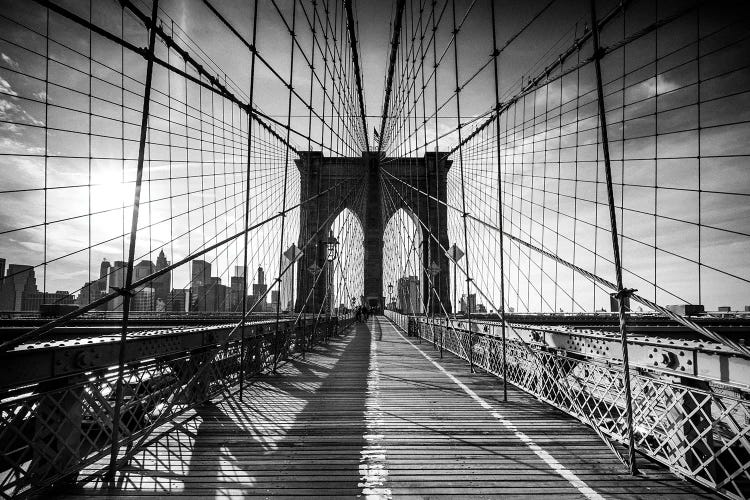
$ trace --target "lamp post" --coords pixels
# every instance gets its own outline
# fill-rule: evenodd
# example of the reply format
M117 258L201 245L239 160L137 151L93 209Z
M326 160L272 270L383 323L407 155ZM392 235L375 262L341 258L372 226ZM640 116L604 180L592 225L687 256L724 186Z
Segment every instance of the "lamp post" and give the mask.
M434 290L435 280L440 271L439 265L433 260L429 266L428 271L430 278L430 292L428 293L427 310L427 315L429 316L430 320L432 335L433 346L437 345L435 341L434 320L432 300L432 297L435 292Z
M331 229L328 239L326 240L326 244L328 267L326 274L328 291L327 295L328 297L328 315L330 319L332 311L332 302L333 298L332 296L333 274L332 270L333 268L333 263L338 256L338 248L339 242Z
M390 299L390 303L393 304L393 285L391 282L388 286L388 291ZM395 311L395 306L394 309Z
M338 256L338 248L339 242L334 235L332 229L329 233L329 237L326 241L327 249L327 259L331 262L335 260Z

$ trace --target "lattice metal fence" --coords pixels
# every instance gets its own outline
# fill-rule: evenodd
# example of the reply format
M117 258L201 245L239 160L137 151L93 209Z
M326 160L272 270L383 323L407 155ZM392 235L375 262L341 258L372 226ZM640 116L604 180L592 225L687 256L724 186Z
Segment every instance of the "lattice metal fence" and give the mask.
M643 454L666 465L675 473L695 481L730 498L743 499L750 497L750 393L734 391L721 393L698 379L665 377L640 369L631 371L636 449ZM627 432L623 372L621 365L576 358L562 351L548 350L507 338L505 355L507 382L562 410L594 428L609 438L622 443L627 443ZM445 319L412 318L410 326L408 317L390 312L389 316L402 328L410 328L422 338L468 361L471 343L474 365L502 378L503 372L503 340L491 334L474 332L448 325Z
M204 402L237 391L241 372L248 378L273 369L275 362L301 355L314 344L324 341L347 325L351 319L340 322L323 318L319 321L309 320L305 323L281 322L277 331L274 321L246 327L244 339L239 336L218 349L219 337L209 327L204 334L204 344L181 354L155 357L144 351L138 361L128 364L125 369L123 399L119 422L113 422L117 374L116 365L92 371L81 371L59 379L41 380L34 384L0 389L0 496L7 498L31 494L51 485L74 482L81 469L102 459L112 452L113 426L119 425L118 458L120 464L150 440L193 416L192 409Z

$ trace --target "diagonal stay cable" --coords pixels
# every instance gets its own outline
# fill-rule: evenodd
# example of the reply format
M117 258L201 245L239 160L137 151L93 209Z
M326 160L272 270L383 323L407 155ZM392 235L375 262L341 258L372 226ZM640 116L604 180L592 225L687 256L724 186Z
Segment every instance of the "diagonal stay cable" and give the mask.
M309 198L263 220L213 244L198 251L194 252L180 260L173 263L140 279L133 282L129 290L122 289L108 294L67 314L5 342L0 345L0 353L4 353L22 344L33 340L57 327L61 326L89 311L137 288L203 255L239 238L245 234L261 227L268 223L285 216L290 212L324 196L329 192L350 181L343 180L335 185Z
M495 307L494 303L484 292L480 287L475 284L476 291L489 303L496 314L516 336L526 352L536 360L536 363L550 380L555 381L564 389L569 400L572 405L574 404L580 416L597 434L604 443L623 464L627 465L623 457L616 449L610 440L601 430L598 426L594 424L589 415L583 408L576 404L578 401L573 393L566 377L562 377L566 384L560 384L559 380L551 373L548 366L540 360L537 354L524 340L513 325L506 320L504 316L499 313L499 309ZM439 246L444 252L448 252L448 248L444 247L439 240L421 220L417 219L427 232L430 237L436 241ZM402 203L411 210L413 209L394 187L394 191L401 200ZM467 270L461 265L454 261L454 265L468 278Z
M750 348L745 346L722 334L708 329L681 315L673 312L635 293L631 295L632 299L647 307L659 312L686 327L720 344L726 345L742 355L750 357ZM502 231L503 235L516 242L530 249L563 265L587 278L616 292L617 288L616 284L578 266L550 252L507 232ZM391 178L404 184L408 187L441 204L461 213L460 209L423 192L418 188L410 185L383 169L382 171ZM467 217L489 228L499 232L499 228L469 213Z
M247 312L228 333L223 341L206 353L206 359L184 383L184 391L190 391L192 386L201 378L212 362L217 353L225 349L236 333L244 325L247 318L281 280L288 271L293 268L296 261L292 260L284 268L279 270L279 274L263 293L259 295L254 304L249 308ZM329 222L340 209L345 206L354 190L362 187L355 184L348 192L346 196L341 197L338 205L315 230L304 244L299 247L302 252L315 241L318 234ZM162 423L156 421L143 435L138 442L127 450L124 456L119 459L120 465L139 450L148 439L149 433ZM165 410L161 413L175 418L171 411L178 402L180 393L175 391L169 398ZM189 408L185 409L177 413L182 413ZM351 180L341 182L351 182Z

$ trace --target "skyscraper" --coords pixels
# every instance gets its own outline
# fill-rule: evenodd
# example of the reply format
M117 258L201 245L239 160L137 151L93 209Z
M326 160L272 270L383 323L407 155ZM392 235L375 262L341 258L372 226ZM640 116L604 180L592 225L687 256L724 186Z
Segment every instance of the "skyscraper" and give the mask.
M267 289L267 285L265 284L265 280L264 271L262 267L258 267L258 272L257 283L253 284L253 295L258 297L266 293Z
M460 301L460 312L467 313L473 313L477 312L476 298L476 294L469 294L467 299L467 295L463 294Z
M123 261L115 261L112 266L109 272L109 291L112 292L116 288L120 288L124 287L126 273L127 263ZM108 310L113 311L122 311L123 296L117 296L108 303Z
M242 297L244 293L244 277L240 276L232 276L230 283L231 287L230 288L229 311L241 311L242 307Z
M208 285L209 279L211 275L211 263L203 260L193 260L191 264L192 273L191 276L191 288Z
M235 266L234 269L234 276L237 277L243 278L245 274L245 266Z
M151 311L155 310L156 300L156 296L152 281L148 282L140 287L136 290L131 303L132 310L137 311ZM135 282L148 276L154 272L154 263L149 260L143 260L133 267L133 281Z
M169 294L166 303L166 310L172 312L188 312L190 304L190 289L173 289Z
M294 268L292 265L281 277L280 284L280 301L282 310L293 310L293 290ZM282 271L290 265L290 260L284 255L282 255Z
M263 268L259 266L258 271L257 283L253 284L253 292L254 300L250 301L251 306L257 300L266 293L267 289L267 285L265 283L265 277ZM260 312L265 311L266 307L266 298L264 297L255 309L255 312Z
M0 310L13 311L31 310L31 306L25 298L38 291L36 283L35 274L33 266L16 264L10 264L7 271L7 275L3 281L2 292L0 296Z
M99 280L97 281L98 289L100 293L107 293L108 277L110 272L111 266L108 260L106 258L101 262L100 267Z
M167 302L171 287L171 274L168 272L154 279L152 283L157 301L161 300L166 303ZM167 260L163 250L161 250L157 258L154 271L157 272L163 270L171 264Z

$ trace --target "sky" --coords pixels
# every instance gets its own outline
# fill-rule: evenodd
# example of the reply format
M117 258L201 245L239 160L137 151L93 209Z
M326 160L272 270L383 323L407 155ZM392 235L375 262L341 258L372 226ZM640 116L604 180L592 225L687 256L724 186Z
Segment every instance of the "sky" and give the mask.
M709 309L728 304L736 309L750 303L750 203L750 175L747 170L750 76L743 60L746 11L735 6L690 13L606 56L603 67L626 281L660 304L703 301ZM75 291L98 274L100 260L123 260L127 250L145 68L143 58L37 5L2 0L0 50L0 257L11 263L36 265L39 289ZM462 155L472 214L497 227L497 163L502 163L506 232L613 280L601 156L597 133L592 64L545 84L507 109L498 132L493 125L466 145ZM144 187L136 256L153 260L162 248L172 262L209 243L240 232L243 222L247 156L247 121L238 106L159 66L155 70ZM340 3L330 2L330 19L337 19L338 51L325 72L319 52L311 75L311 1L260 2L256 47L267 64L256 64L253 102L258 109L285 124L289 102L288 80L305 102L292 97L289 142L300 150L324 148L325 155L357 155L358 117L333 112L327 98L344 91L354 104L354 87L330 82L352 72ZM424 102L428 116L434 111L435 88L404 76L414 65L397 65L393 99L408 96L406 109L392 101L388 155L420 156L434 149L436 135L443 152L458 143L457 123L462 122L465 132L494 106L491 27L488 1L456 0L461 118L457 118L450 1L434 35L439 67L433 76L431 45L426 54L426 71L408 74L436 80L441 117L425 126L413 126ZM496 29L500 53L498 84L501 102L516 96L522 83L554 61L582 31L588 20L587 2L558 0L545 9L546 0L498 2ZM161 0L162 28L245 103L249 97L252 54L200 0ZM508 301L519 310L588 310L608 306L608 296L532 252L506 245ZM299 202L299 183L292 152L256 123L252 131L249 221L258 223ZM392 1L355 1L368 136L380 126L393 11ZM270 277L278 273L278 253L299 240L300 212L297 208L250 233L249 268L265 267ZM464 242L457 210L449 210L449 239L467 248L474 269L485 269L480 287L497 302L497 232L479 224L470 228L473 241ZM147 46L146 30L130 12L123 14L117 2L68 0L58 3L138 47ZM680 1L636 2L601 35L605 47L685 7ZM420 16L429 40L432 3L406 2L403 49L413 58L419 49ZM226 0L212 3L246 41L252 40L252 3ZM241 238L207 256L225 284L243 257ZM454 153L447 202L455 208L461 204L460 160ZM156 56L195 76L175 51L158 42ZM174 287L188 285L189 271L174 271ZM288 29L294 11L298 45L293 51ZM597 3L600 17L616 4L605 0ZM319 1L318 43L325 15ZM493 141L495 131L502 136L499 156ZM149 13L151 4L136 2L142 12ZM320 115L310 120L306 102ZM402 262L406 275L414 263ZM539 17L513 38L541 10Z

